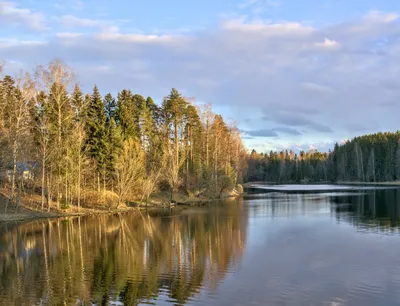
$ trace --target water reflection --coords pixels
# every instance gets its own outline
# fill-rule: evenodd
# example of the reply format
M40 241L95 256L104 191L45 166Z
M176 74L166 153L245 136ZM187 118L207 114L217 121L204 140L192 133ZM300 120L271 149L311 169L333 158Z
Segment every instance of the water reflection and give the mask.
M399 231L400 227L400 190L329 191L300 193L270 192L250 195L244 199L227 203L215 203L202 208L191 208L181 211L171 210L92 217L71 218L15 225L0 225L0 305L133 305L141 304L260 305L396 305L400 297Z
M395 188L383 189L381 188L374 190L354 190L346 192L305 192L301 191L297 192L267 192L263 191L250 194L247 199L251 204L251 217L268 217L272 218L292 217L301 215L309 217L314 214L329 214L335 217L338 223L350 224L360 230L368 232L396 233L400 231L400 188Z
M131 213L106 216L65 218L58 220L28 223L19 226L3 225L0 230L0 305L87 305L91 302L100 305L106 305L118 301L127 305L136 305L141 302L150 303L157 299L164 299L177 304L183 304L196 297L200 289L214 290L226 273L240 261L246 242L247 214L243 207L243 201L215 205L202 209L189 209L177 215L172 214L168 211L149 214Z
M390 190L378 190L369 192L361 195L357 194L350 195L343 197L332 197L332 201L335 205L334 207L338 223L345 222L351 224L360 230L368 232L399 233L400 219L400 189L392 189Z

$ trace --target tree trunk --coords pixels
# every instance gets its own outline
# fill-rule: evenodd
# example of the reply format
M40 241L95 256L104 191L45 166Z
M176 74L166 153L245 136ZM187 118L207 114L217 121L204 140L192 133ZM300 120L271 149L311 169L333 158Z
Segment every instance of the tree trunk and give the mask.
M77 192L77 199L78 211L80 210L81 194L81 152L79 152L78 163L78 173ZM79 149L80 151L80 148Z
M67 153L65 165L65 208L68 204L68 150Z
M42 189L41 196L41 209L43 212L44 207L45 197L45 181L46 173L45 169L46 165L46 150L44 147L43 150L42 155L43 153L42 160L42 172L41 185Z
M209 136L208 127L209 129L208 124L208 120L207 118L206 131L206 163L207 169L208 171L209 161Z
M175 119L174 128L175 143L175 147L176 153L175 151L176 157L176 162L178 166L179 162L179 149L178 132L178 124Z
M100 186L100 174L101 173L97 172L97 182L98 192L99 194L101 189Z
M14 140L13 145L13 166L11 180L11 192L9 198L10 199L6 202L5 209L5 213L7 213L8 205L9 201L11 203L13 203L15 199L15 181L17 169L17 144L16 140Z
M50 176L51 175L47 174L47 199L48 211L50 211L51 205L52 200L51 199L52 195L51 194Z

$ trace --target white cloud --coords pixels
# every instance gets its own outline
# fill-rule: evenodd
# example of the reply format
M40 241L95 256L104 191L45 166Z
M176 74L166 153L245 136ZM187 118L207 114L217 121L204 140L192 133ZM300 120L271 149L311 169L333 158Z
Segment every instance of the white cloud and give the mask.
M372 11L368 13L364 18L367 22L371 22L371 21L380 23L378 22L390 23L398 19L399 16L398 13L393 12L391 13L383 13L379 11Z
M35 31L41 31L46 29L44 18L43 14L33 12L29 9L24 8L20 8L13 2L0 2L0 26L22 26Z
M65 32L60 32L62 33L57 33L56 36L57 38L70 39L74 39L79 37L83 35L84 34L79 33Z
M63 15L59 20L60 23L63 27L68 28L94 28L99 29L104 32L112 33L116 33L119 32L119 27L114 24L111 22L103 20L96 20L85 18L79 18L75 16L69 15Z
M238 31L246 33L251 32L255 33L258 35L268 35L272 36L274 35L278 36L295 34L296 35L306 35L311 33L315 30L313 28L304 26L301 24L296 22L280 23L267 23L263 21L247 22L247 16L243 16L236 19L225 21L222 25L223 28L227 30Z
M239 3L238 7L242 9L255 6L262 7L278 7L282 5L282 2L278 0L246 0L240 3Z
M277 136L272 140L277 148L280 142L309 144L313 143L322 144L328 135L329 140L349 138L362 133L397 129L400 109L400 92L393 83L399 78L400 64L400 43L397 39L400 34L400 25L396 14L375 12L356 20L323 28L314 28L298 23L273 23L266 21L250 21L245 17L220 23L219 28L177 35L151 35L102 31L101 21L68 19L74 25L69 29L91 27L96 32L92 34L81 34L68 31L58 34L39 44L1 43L0 58L7 60L15 60L29 64L46 62L53 57L60 57L76 69L85 88L90 89L95 83L106 91L115 92L125 87L157 99L162 98L172 86L185 91L184 95L195 96L199 102L211 102L221 109L229 106L230 116L238 121L244 131L276 131Z
M327 86L322 85L311 82L306 82L301 85L301 86L303 89L309 92L313 92L325 94L330 94L334 92L335 91L331 88Z
M59 10L71 10L79 11L83 9L85 5L85 4L83 1L79 0L64 0L62 1L54 1L53 5L54 7L55 8Z
M328 39L329 38L325 38L323 42L322 43L318 42L316 44L317 47L321 47L332 48L336 47L340 44L337 41Z

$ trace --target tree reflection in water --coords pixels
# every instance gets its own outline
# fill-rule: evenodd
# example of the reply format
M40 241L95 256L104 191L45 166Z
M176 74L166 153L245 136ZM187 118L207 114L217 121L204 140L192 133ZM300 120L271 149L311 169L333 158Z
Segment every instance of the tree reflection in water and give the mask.
M189 209L175 215L169 211L148 213L138 212L105 216L72 217L55 220L40 221L19 225L3 225L0 229L0 305L61 305L88 304L107 305L112 301L119 301L127 305L132 305L157 299L166 299L179 304L185 304L190 298L195 298L201 288L212 291L224 277L225 273L240 260L246 243L247 215L241 199L231 203L219 203L203 209Z
M372 191L362 194L355 194L351 196L343 197L334 197L333 201L336 205L334 205L337 222L343 222L350 223L361 231L368 232L375 232L391 234L396 234L400 233L399 227L400 225L400 189L389 189L387 190L380 190Z

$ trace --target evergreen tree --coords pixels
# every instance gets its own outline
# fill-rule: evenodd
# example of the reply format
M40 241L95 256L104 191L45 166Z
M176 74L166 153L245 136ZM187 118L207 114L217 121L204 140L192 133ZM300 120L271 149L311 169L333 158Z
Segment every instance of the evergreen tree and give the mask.
M117 122L121 127L122 133L125 140L131 137L138 139L140 138L139 117L139 110L136 101L134 101L133 96L130 90L123 89L118 95L118 102L116 114L117 114Z
M141 138L141 142L145 152L149 152L153 150L156 142L156 139L155 141L157 131L156 130L156 125L152 116L151 110L148 108L146 104L143 104L140 113L140 122Z
M160 125L161 122L160 122L162 118L161 119L161 114L160 109L155 103L151 97L148 97L146 100L146 106L149 110L152 116L153 120L157 126Z
M94 86L93 92L91 98L87 111L86 134L86 143L85 143L88 155L94 160L96 164L97 169L101 174L105 170L107 165L107 161L109 157L109 148L108 135L106 127L106 120L107 120L103 101L97 86Z
M122 134L121 131L120 127L116 125L115 119L111 117L110 123L108 124L107 141L108 152L107 161L107 171L109 175L113 176L118 158L118 156L122 148L123 144Z
M188 192L195 194L202 192L206 195L217 196L222 189L242 181L246 165L245 160L246 152L236 126L226 124L221 116L213 113L210 105L198 109L191 104L174 88L164 100L162 107L158 107L150 97L146 98L125 89L118 94L117 100L108 93L103 100L96 85L92 93L84 95L77 84L70 95L68 91L73 80L72 70L60 61L53 61L49 65L37 67L38 82L46 89L39 92L30 78L18 80L18 87L11 77L4 78L0 83L0 140L2 145L0 165L13 168L12 188L15 192L16 162L23 159L33 161L41 167L40 179L32 183L32 190L40 186L42 194L42 210L47 201L47 209L51 208L51 202L55 200L58 208L76 204L78 209L89 201L93 203L107 203L106 192L102 192L100 198L96 191L82 192L93 184L100 192L100 181L104 190L118 191L120 201L131 199L141 202L157 190L160 180L167 182L174 193L185 186ZM260 168L255 164L256 177L266 178L275 176L267 172L270 165L279 170L279 160L270 163L268 155L261 155ZM287 170L284 178L289 178L292 172L292 153L286 155ZM21 151L22 146L27 150Z
M85 105L86 107L86 105L84 97L82 92L78 84L76 84L74 88L74 90L71 96L71 102L74 112L74 117L75 121L85 121L86 113Z
M110 122L114 117L114 121L115 121L117 108L117 104L115 98L110 94L112 93L109 93L105 95L104 100L106 117L107 119L107 123L111 123Z

